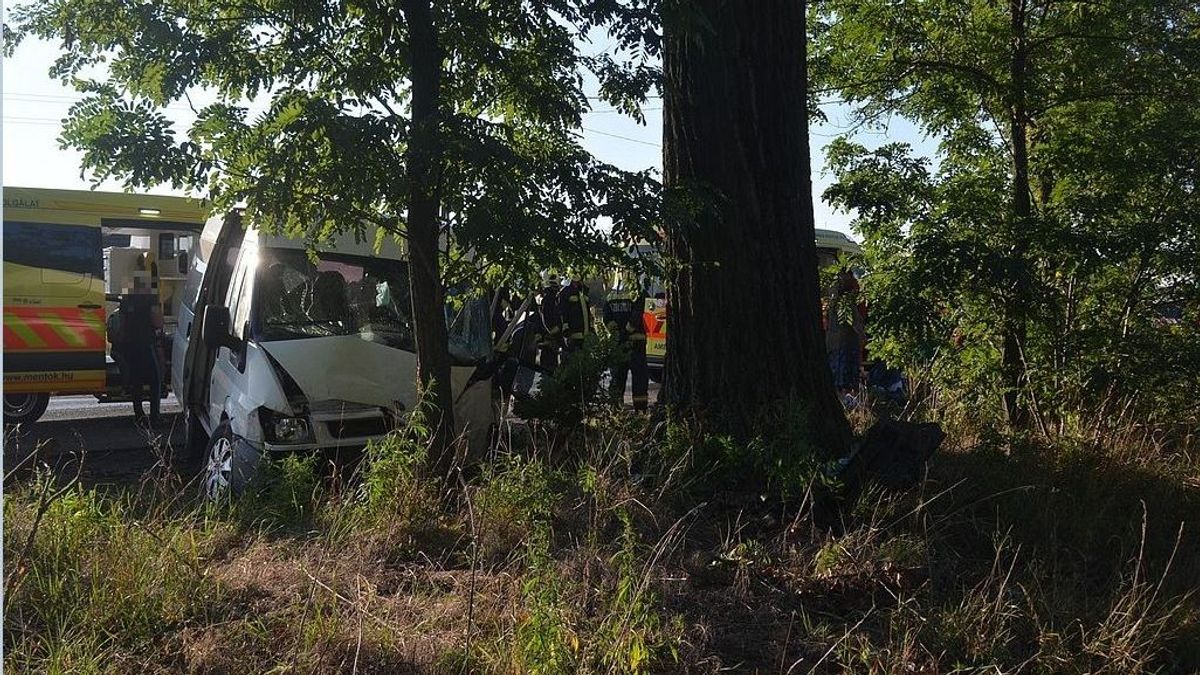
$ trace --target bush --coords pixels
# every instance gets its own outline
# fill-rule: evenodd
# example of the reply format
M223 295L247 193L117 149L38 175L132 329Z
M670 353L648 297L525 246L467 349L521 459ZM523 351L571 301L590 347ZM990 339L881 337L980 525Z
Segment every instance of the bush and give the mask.
M600 384L604 375L619 358L619 346L613 339L595 334L589 334L582 349L565 358L552 373L542 377L540 389L533 397L518 402L514 409L516 416L526 419L547 422L569 429L579 424L592 412L608 403L608 393L601 390Z
M693 478L693 486L703 492L724 491L755 491L786 500L802 497L810 487L822 464L829 457L811 440L808 410L792 403L764 415L758 428L765 430L761 435L746 442L740 442L728 436L708 434L694 424L685 421L671 423L666 430L664 454L668 462L685 462Z
M538 460L527 460L515 455L508 455L486 469L479 488L473 493L472 504L477 543L484 559L497 561L520 549L521 544L537 529L549 523L560 503L563 477Z
M246 521L286 527L303 527L311 522L316 508L321 501L321 486L318 473L319 456L314 455L286 455L262 463L252 489L234 507Z

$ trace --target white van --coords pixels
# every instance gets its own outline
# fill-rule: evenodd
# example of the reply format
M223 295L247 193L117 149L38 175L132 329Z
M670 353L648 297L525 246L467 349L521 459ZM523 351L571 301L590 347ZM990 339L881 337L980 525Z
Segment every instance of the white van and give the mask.
M261 233L236 212L207 221L178 309L179 325L173 345L172 385L186 416L189 453L204 453L203 493L213 500L244 489L264 457L284 453L359 449L392 430L416 403L416 362L406 258L390 237L377 252L372 241L361 242L350 233L311 253L302 241ZM473 447L483 443L496 421L498 403L489 377L477 382L473 376L490 355L490 321L486 300L472 300L447 309L456 422Z

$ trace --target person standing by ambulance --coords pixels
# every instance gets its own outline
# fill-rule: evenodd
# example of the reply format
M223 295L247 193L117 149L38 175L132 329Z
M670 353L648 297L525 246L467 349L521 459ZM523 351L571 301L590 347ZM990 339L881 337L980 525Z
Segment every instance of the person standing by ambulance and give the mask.
M160 413L162 378L158 354L158 331L163 327L163 317L158 297L147 272L137 271L134 277L133 291L122 298L120 306L121 326L120 351L123 355L128 372L125 379L133 403L135 422L141 423L147 418L141 402L145 396L145 388L149 389L150 424L157 427L161 422Z
M619 406L623 401L627 377L632 374L632 394L634 410L645 411L648 406L648 386L649 376L646 355L646 336L643 313L646 302L644 290L633 274L619 275L604 304L603 313L605 324L618 343L618 363L611 368L611 395Z

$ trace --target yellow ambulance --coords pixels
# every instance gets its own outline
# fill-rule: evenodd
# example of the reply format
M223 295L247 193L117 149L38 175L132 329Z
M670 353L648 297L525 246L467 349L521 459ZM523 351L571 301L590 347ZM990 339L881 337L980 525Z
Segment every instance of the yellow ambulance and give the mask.
M187 251L200 232L206 215L202 202L185 198L121 193L5 187L3 191L3 396L5 425L36 421L46 410L51 394L93 394L102 399L114 386L105 333L106 313L128 287L135 267L149 264L168 314L187 274Z

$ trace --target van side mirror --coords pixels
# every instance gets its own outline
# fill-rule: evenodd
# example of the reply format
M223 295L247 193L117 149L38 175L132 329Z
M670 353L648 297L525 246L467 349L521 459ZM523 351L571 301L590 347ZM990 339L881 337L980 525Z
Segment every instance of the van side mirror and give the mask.
M205 344L213 348L228 347L232 350L237 350L240 346L240 341L231 333L231 315L228 306L210 305L205 308L203 319L203 329L202 338Z

